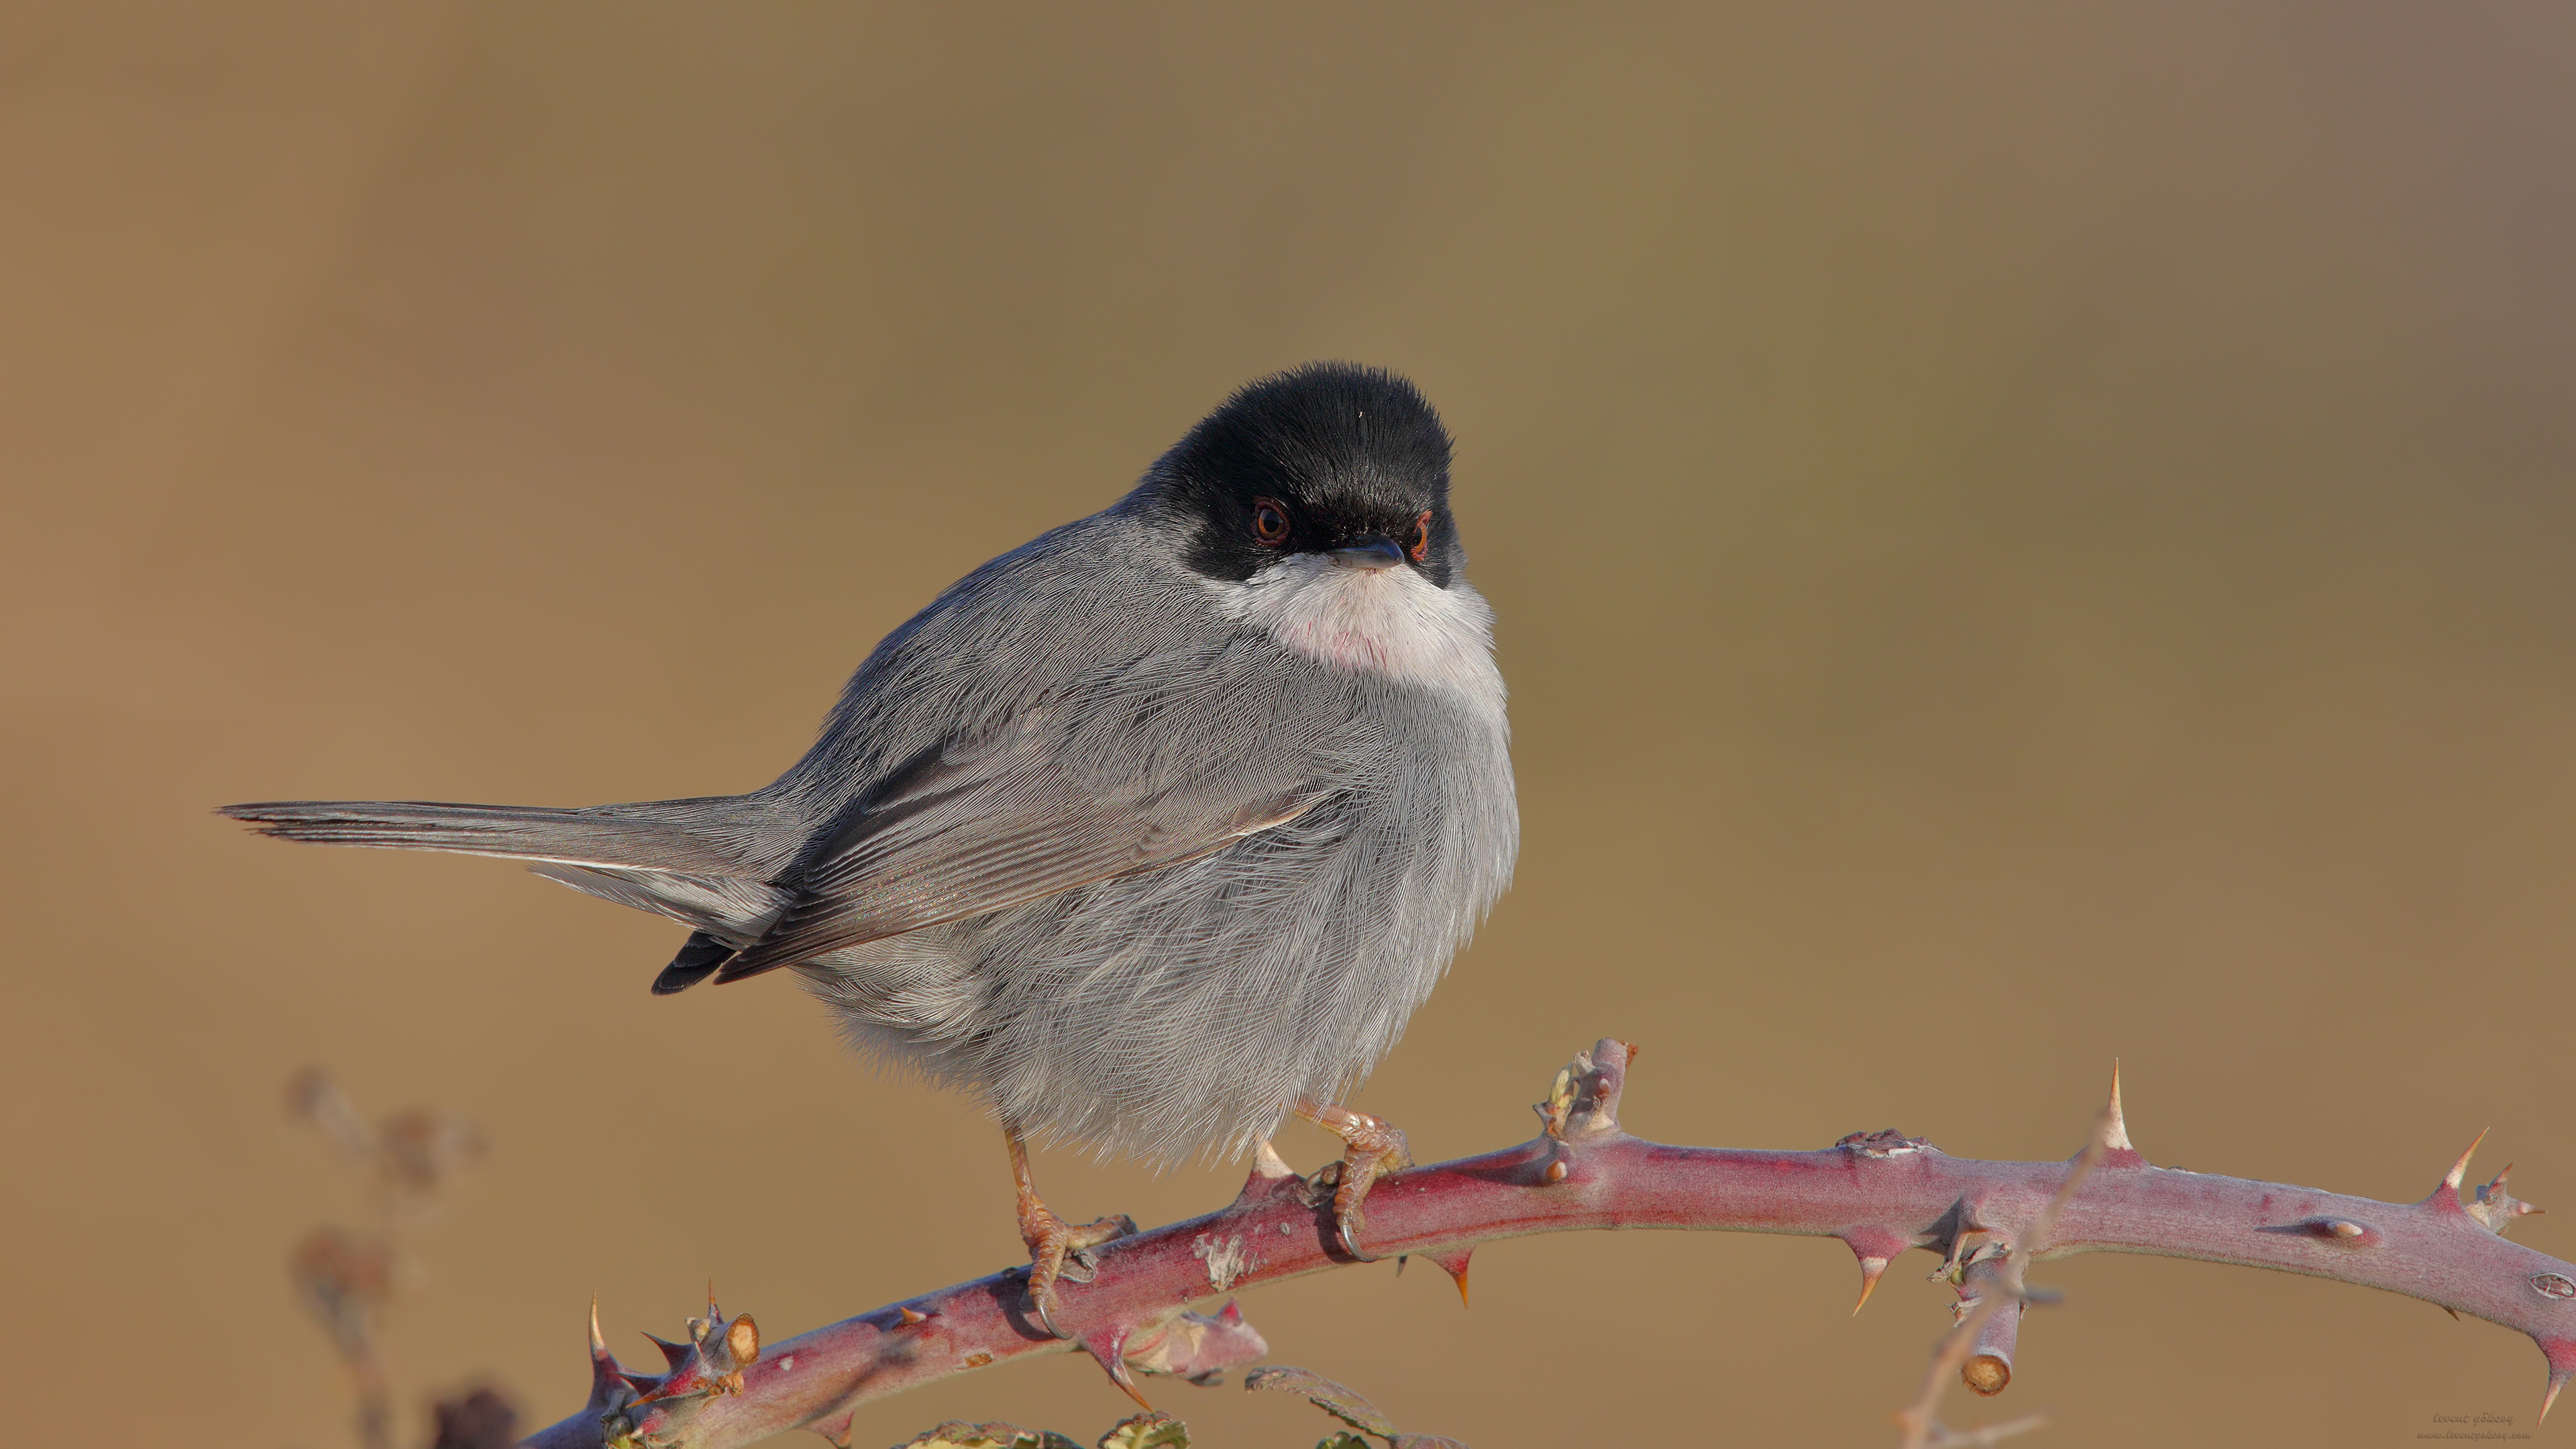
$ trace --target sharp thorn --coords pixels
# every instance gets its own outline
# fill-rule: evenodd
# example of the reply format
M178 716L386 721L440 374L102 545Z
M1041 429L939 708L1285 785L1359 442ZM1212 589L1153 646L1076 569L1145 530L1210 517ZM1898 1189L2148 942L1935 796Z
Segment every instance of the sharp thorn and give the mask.
M694 1351L694 1345L674 1343L647 1332L645 1336L660 1350L670 1369L677 1370L689 1359Z
M1123 1326L1105 1330L1096 1342L1087 1338L1081 1346L1092 1355L1116 1385L1142 1408L1151 1411L1154 1407L1142 1396L1124 1360L1124 1347L1131 1331Z
M2450 1315L2455 1321L2463 1321L2457 1310L2447 1305L2440 1305L2446 1313Z
M1859 1259L1863 1280L1863 1286L1851 1312L1855 1318L1869 1300L1887 1265L1889 1260L1883 1257L1865 1256Z
M2550 1372L2548 1382L2536 1424L2544 1420L2571 1377L2576 1377L2576 1338L2543 1339L2539 1334L2533 1334L2535 1342L2542 1350Z
M605 1409L617 1401L621 1386L634 1382L624 1371L606 1345L599 1326L596 1298L594 1294L589 1323L589 1336L591 1379L590 1403L594 1409Z
M2104 1144L2107 1151L2135 1151L2127 1133L2121 1096L2118 1060L2115 1058L2113 1079L2109 1098L2104 1111Z
M720 1324L723 1320L716 1300L711 1277L707 1284L707 1310L706 1317L710 1324Z
M1295 1176L1295 1172L1278 1153L1268 1137L1263 1137L1256 1142L1252 1174L1257 1178L1269 1180Z
M2444 1177L2443 1183L2456 1194L2463 1181L2467 1166L2490 1129L2483 1129Z
M2518 1164L2509 1162L2503 1169L2499 1170L2489 1182L2475 1191L2476 1200L2483 1205L2491 1205L2491 1210L2500 1207L2503 1216L2507 1218L2542 1213L2543 1210L2532 1204L2511 1198L2507 1189L2510 1174Z
M908 1327L915 1326L927 1321L928 1316L907 1306L899 1308L902 1326Z
M1432 1252L1423 1254L1449 1275L1458 1291L1463 1308L1469 1305L1469 1268L1474 1247L1470 1246L1446 1252Z

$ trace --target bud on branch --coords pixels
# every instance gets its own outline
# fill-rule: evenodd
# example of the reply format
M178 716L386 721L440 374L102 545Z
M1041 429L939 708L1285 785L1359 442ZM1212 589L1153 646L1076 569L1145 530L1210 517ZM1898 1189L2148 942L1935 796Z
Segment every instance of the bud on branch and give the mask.
M1663 1146L1627 1135L1616 1116L1633 1048L1607 1038L1557 1075L1530 1143L1389 1176L1368 1197L1367 1246L1375 1255L1421 1254L1450 1272L1464 1297L1470 1253L1481 1241L1555 1231L1625 1227L1745 1231L1839 1237L1860 1261L1863 1302L1888 1263L1909 1248L1933 1252L1976 1316L1960 1354L1969 1386L1991 1394L2008 1382L2027 1264L2083 1252L2133 1252L2277 1269L2406 1294L2531 1335L2548 1361L2547 1405L2576 1370L2576 1266L2506 1241L2499 1234L2530 1207L2505 1193L2505 1174L2463 1196L2466 1153L2422 1202L2398 1204L2149 1165L2129 1142L2115 1084L2092 1143L2073 1160L2035 1163L1959 1159L1894 1131L1852 1135L1824 1150L1801 1152ZM945 1288L774 1344L711 1306L660 1376L627 1373L592 1332L593 1390L585 1408L525 1441L541 1449L633 1444L659 1449L722 1449L802 1426L846 1447L854 1405L1026 1355L1084 1348L1131 1394L1139 1373L1203 1379L1259 1359L1268 1348L1230 1304L1215 1318L1185 1313L1191 1302L1355 1262L1336 1237L1329 1186L1299 1177L1265 1153L1235 1202L1217 1212L1102 1245L1093 1281L1062 1286L1058 1340L1026 1314L1021 1268Z

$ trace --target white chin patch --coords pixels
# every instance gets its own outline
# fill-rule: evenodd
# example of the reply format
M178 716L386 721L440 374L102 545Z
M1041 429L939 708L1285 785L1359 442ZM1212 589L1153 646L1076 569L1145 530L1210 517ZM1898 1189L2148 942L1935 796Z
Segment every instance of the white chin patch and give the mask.
M1320 554L1297 554L1264 569L1243 583L1214 585L1221 605L1231 617L1258 625L1291 650L1326 663L1499 701L1503 686L1491 658L1491 610L1465 582L1445 591L1406 565L1375 571L1342 568Z

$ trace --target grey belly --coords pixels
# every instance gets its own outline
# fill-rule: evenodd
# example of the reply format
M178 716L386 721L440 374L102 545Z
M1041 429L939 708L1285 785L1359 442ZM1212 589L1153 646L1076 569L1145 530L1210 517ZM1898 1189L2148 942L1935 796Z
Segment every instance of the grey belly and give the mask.
M943 1084L979 1091L1003 1120L1041 1137L1093 1143L1106 1152L1172 1162L1204 1150L1232 1154L1275 1127L1285 1107L1302 1096L1329 1101L1349 1091L1394 1042L1482 906L1466 853L1439 828L1380 826L1332 806L1181 867L1096 883L1030 904L837 953L797 969L832 1008L853 1044Z

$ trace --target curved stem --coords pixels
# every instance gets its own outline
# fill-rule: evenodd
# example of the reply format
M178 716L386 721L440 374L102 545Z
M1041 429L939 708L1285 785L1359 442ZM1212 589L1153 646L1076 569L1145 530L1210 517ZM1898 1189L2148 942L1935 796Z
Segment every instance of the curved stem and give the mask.
M2462 1197L2466 1155L2423 1202L2392 1204L2299 1187L2152 1167L2129 1145L2114 1086L2096 1168L2049 1218L2071 1163L1963 1160L1896 1133L1857 1134L1818 1152L1672 1147L1626 1135L1615 1119L1631 1049L1607 1038L1561 1073L1540 1113L1548 1129L1529 1143L1386 1177L1369 1197L1368 1246L1374 1254L1424 1254L1462 1280L1475 1243L1545 1232L1639 1227L1837 1236L1854 1251L1868 1283L1904 1248L1937 1252L1954 1279L1996 1259L2044 1260L2084 1252L2143 1253L2275 1269L2399 1292L2530 1334L2549 1359L2551 1398L2576 1368L2576 1267L2500 1237L2512 1217L2533 1210L2506 1195L2503 1177ZM595 1341L590 1404L525 1441L542 1449L633 1443L664 1449L722 1449L802 1426L845 1444L854 1405L1024 1356L1085 1348L1123 1383L1131 1370L1196 1375L1252 1362L1268 1349L1229 1307L1222 1317L1181 1316L1190 1302L1354 1263L1336 1234L1330 1195L1265 1159L1234 1202L1213 1213L1102 1245L1094 1281L1060 1288L1062 1341L1025 1315L1022 1269L950 1286L755 1350L753 1362L681 1360L662 1377L627 1376ZM713 1306L700 1340L728 1339Z

